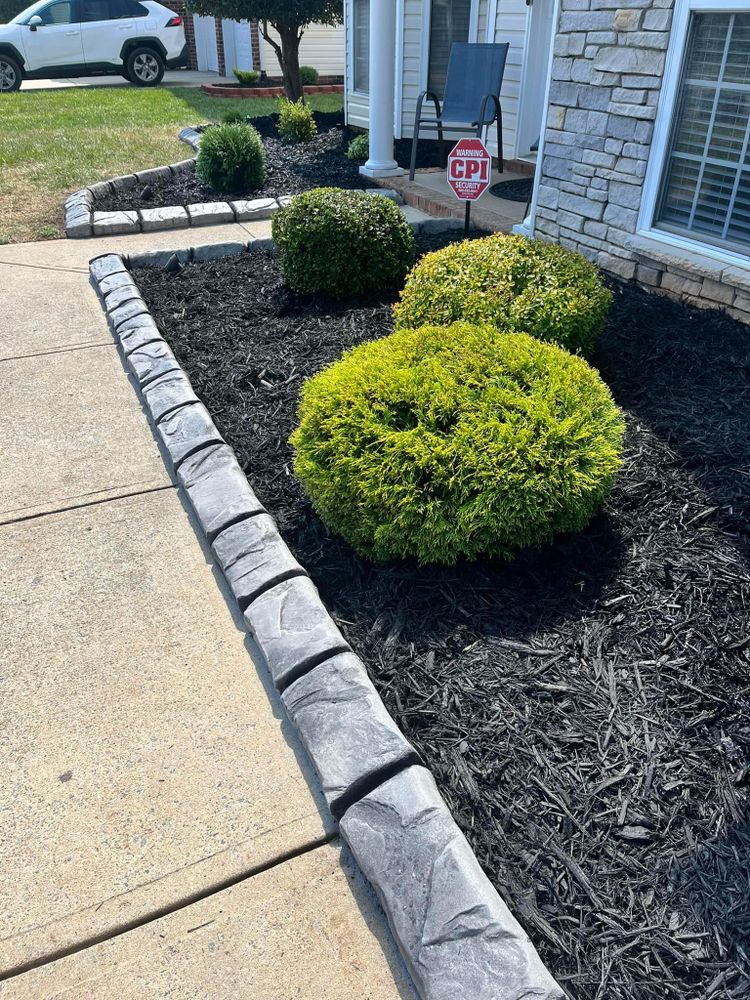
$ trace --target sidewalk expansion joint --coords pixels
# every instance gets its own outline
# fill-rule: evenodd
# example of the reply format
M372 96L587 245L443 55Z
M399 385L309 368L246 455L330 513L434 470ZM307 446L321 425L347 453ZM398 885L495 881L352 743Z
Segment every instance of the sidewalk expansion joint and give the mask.
M329 844L337 839L338 834L333 832L325 836L308 842L282 854L271 860L232 877L220 881L203 890L187 895L172 903L156 909L150 913L132 921L127 921L100 934L91 936L73 945L51 952L44 956L0 972L0 982L16 978L34 969L52 964L65 958L149 924L207 899L257 876Z
M107 348L116 346L103 342L94 342L90 343L74 345L24 354L5 357L0 358L0 364L7 362L45 357L102 347Z
M125 499L161 492L165 490L176 489L175 482L163 485L116 495L68 505L27 515L23 515L5 520L0 520L0 530L7 526L86 508Z

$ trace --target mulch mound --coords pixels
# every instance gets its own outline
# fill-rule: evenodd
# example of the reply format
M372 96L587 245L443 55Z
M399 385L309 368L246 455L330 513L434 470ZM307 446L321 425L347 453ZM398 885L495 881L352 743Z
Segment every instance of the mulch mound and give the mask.
M138 272L139 285L158 323L293 551L310 573L401 728L421 752L488 875L528 931L553 973L575 1000L709 1000L750 995L750 823L747 810L750 781L750 530L750 331L722 314L692 309L630 287L618 287L596 362L627 418L625 463L605 510L584 532L506 563L482 562L439 570L403 563L372 567L320 523L292 473L289 445L299 388L305 379L352 346L391 330L390 301L340 302L294 296L283 286L274 252L259 250L240 257L187 266L176 276L152 269ZM435 238L421 241L421 253L443 242Z
M344 126L343 112L314 112L318 133L311 141L304 143L288 143L281 140L277 133L278 115L270 115L250 120L263 139L267 175L263 188L254 190L217 191L203 184L192 170L130 189L95 198L94 211L131 210L178 206L238 198L275 197L298 194L316 187L324 186L351 189L363 189L374 186L373 182L359 174L359 164L348 159L345 154L354 133ZM440 166L442 153L437 142L421 141L419 145L419 167ZM410 139L396 142L396 156L401 166L408 167L411 145Z

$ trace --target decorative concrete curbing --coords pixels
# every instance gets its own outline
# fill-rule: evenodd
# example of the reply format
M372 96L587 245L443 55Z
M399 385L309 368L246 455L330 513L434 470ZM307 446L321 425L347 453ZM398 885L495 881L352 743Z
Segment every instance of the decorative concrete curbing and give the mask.
M260 651L292 722L316 769L328 805L354 855L378 895L420 995L427 1000L562 1000L564 994L542 963L531 942L489 882L416 753L388 714L362 664L331 619L311 580L284 543L274 522L255 496L232 451L222 438L147 310L131 274L131 267L163 265L176 255L163 251L130 256L105 254L91 260L90 271L105 308L111 328L182 487ZM181 251L183 261L201 259L195 249ZM271 240L258 240L249 245L271 245Z
M195 159L188 159L171 165L153 168L130 175L116 177L75 192L68 197L64 206L64 230L67 238L84 238L158 231L171 229L214 225L224 223L264 221L270 218L291 200L291 196L265 197L146 209L108 212L95 211L93 207L97 194L111 194L116 190L126 191L136 186L179 173L195 169ZM202 134L189 126L179 131L178 138L198 151ZM368 189L367 194L381 194L400 204L405 203L397 190L376 188Z

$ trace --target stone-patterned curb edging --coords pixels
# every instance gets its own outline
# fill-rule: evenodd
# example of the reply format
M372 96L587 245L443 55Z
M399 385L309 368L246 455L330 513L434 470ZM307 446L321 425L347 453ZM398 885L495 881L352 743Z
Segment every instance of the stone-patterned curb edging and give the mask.
M269 219L291 200L291 196L266 197L137 210L102 212L92 209L97 195L109 195L176 174L195 169L195 159L188 159L178 163L113 178L74 192L66 200L64 207L64 230L67 238L81 238L118 235L239 222L255 222ZM187 126L177 136L197 151L201 140L201 133ZM386 190L376 187L366 193L385 195L400 204L404 203L399 193L391 188Z
M364 667L328 613L305 569L297 562L253 492L231 448L224 441L156 325L140 295L130 268L164 263L173 256L182 261L208 259L245 251L242 243L178 251L94 257L89 269L123 356L207 542L231 589L289 716L320 778L324 796L353 854L378 895L420 996L427 1000L562 1000L564 994L542 963L531 942L482 871L470 847L453 820L430 775L385 708ZM251 242L252 247L273 245L270 239Z

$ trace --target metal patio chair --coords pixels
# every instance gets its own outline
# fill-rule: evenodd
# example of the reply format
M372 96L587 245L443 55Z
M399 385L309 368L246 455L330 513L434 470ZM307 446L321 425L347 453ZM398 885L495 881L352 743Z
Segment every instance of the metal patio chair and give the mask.
M495 122L497 130L498 156L499 171L503 172L502 111L499 98L510 43L454 43L451 48L442 108L438 96L429 90L420 94L417 103L411 154L409 180L414 180L420 130L436 131L441 142L445 131L463 131L476 128L476 135L481 138L485 128ZM422 118L422 108L426 97L434 103L435 118Z

